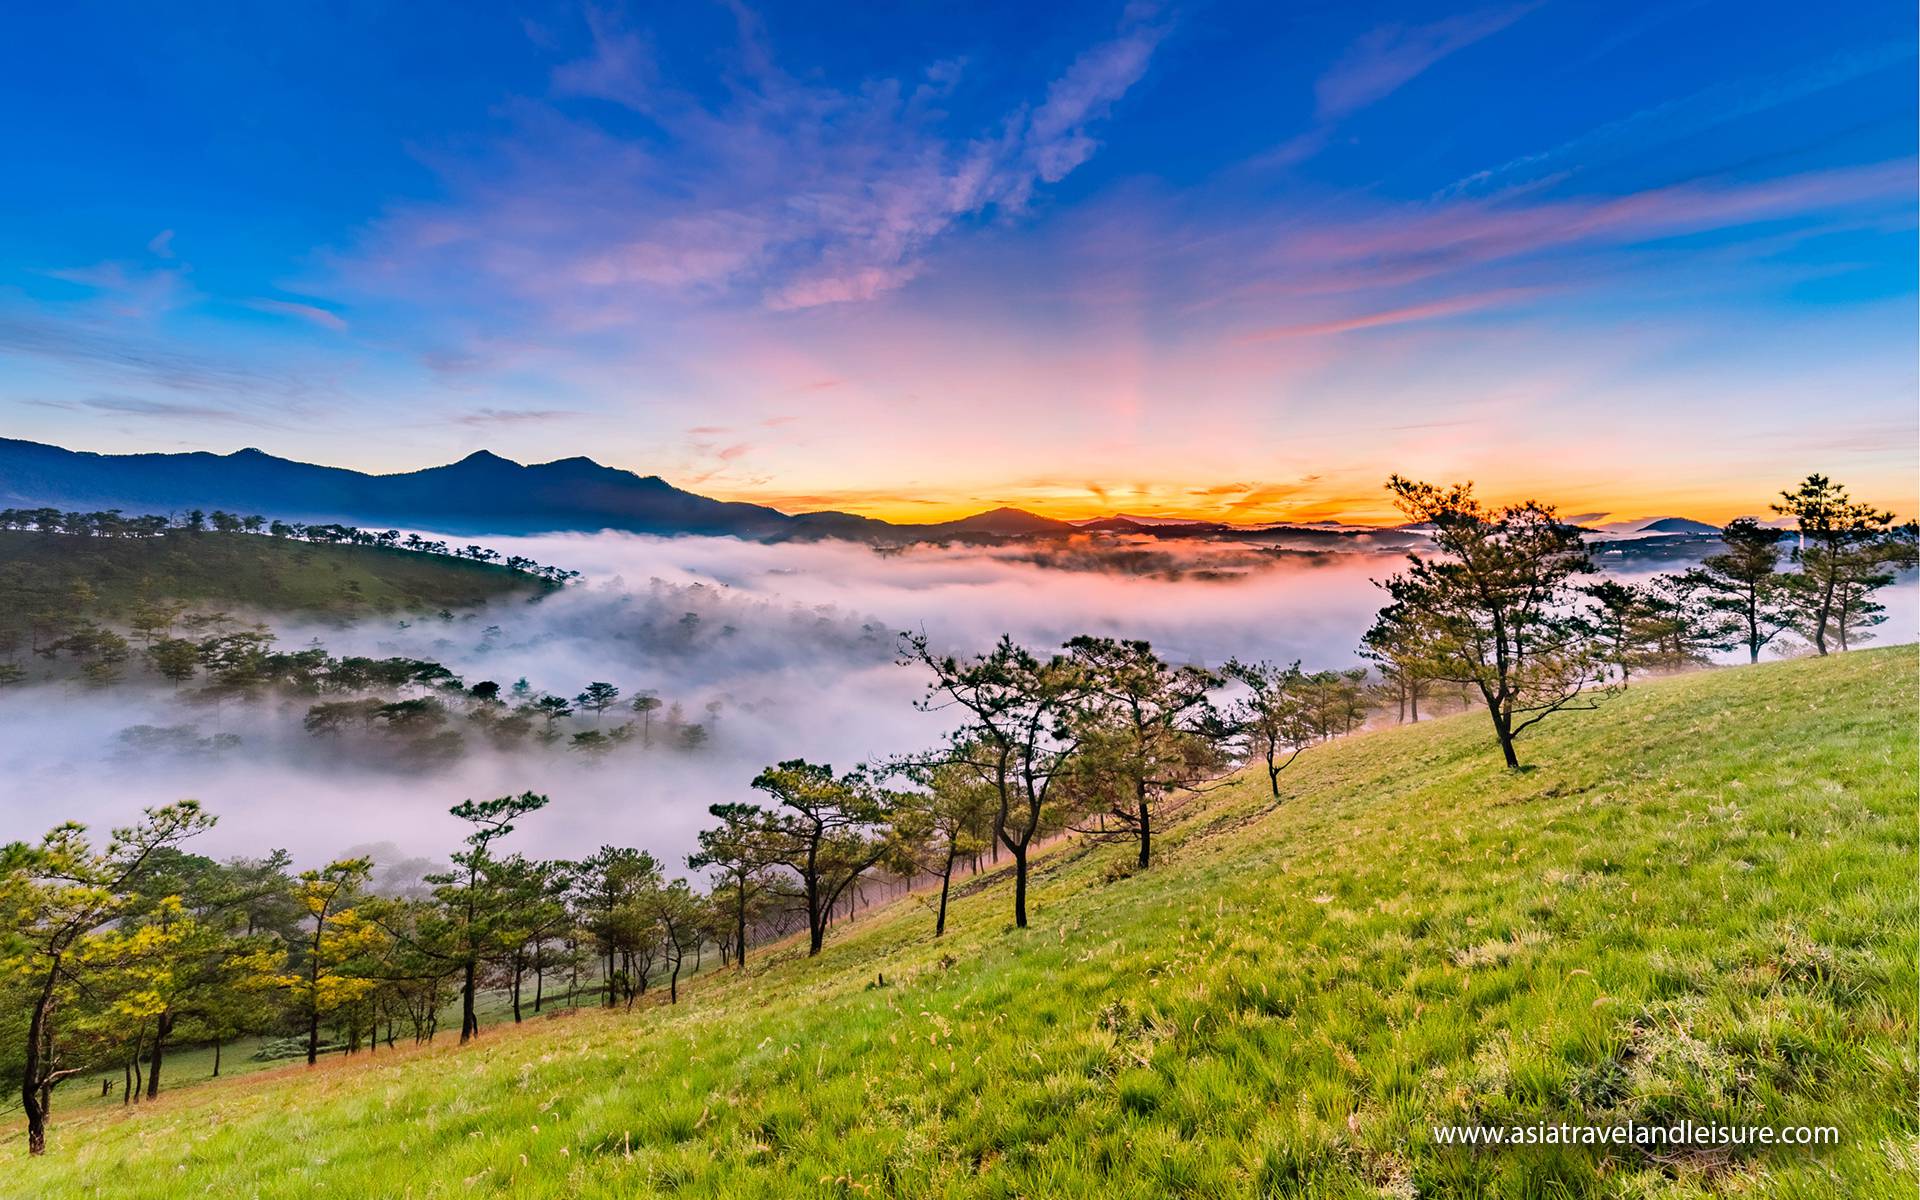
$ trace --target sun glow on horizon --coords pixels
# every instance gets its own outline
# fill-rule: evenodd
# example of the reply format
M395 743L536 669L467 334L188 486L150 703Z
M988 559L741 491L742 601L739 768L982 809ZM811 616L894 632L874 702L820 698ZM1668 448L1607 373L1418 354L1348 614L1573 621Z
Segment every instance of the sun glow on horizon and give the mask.
M1025 484L958 492L942 489L910 494L861 489L796 493L747 488L715 489L705 493L719 499L764 505L790 514L835 511L902 524L932 524L960 519L998 508L1013 508L1051 519L1074 522L1121 516L1157 521L1192 521L1239 525L1338 523L1366 527L1392 527L1408 520L1387 499L1382 470L1377 499L1341 489L1262 502L1258 485L1135 486L1103 488ZM1797 477L1750 481L1747 487L1705 487L1692 483L1672 487L1611 490L1596 485L1476 486L1476 492L1489 504L1500 505L1536 501L1553 506L1561 515L1596 523L1680 516L1719 525L1738 517L1770 518L1770 503L1807 473L1826 470L1813 462ZM1857 499L1894 511L1904 519L1920 510L1909 480L1835 474ZM1431 482L1453 483L1455 476L1432 475Z

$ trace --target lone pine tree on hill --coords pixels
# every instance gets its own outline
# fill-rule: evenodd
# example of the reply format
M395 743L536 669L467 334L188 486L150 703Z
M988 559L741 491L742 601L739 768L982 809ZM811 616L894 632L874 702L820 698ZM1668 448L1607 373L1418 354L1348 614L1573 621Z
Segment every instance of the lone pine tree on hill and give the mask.
M1387 485L1401 511L1430 529L1437 555L1408 554L1408 569L1382 583L1392 603L1425 631L1424 668L1428 677L1471 686L1482 696L1507 767L1520 767L1514 740L1530 726L1570 706L1591 707L1590 689L1602 684L1602 664L1573 579L1594 570L1580 530L1562 522L1552 507L1532 502L1492 509L1473 497L1471 483L1444 488L1394 475Z

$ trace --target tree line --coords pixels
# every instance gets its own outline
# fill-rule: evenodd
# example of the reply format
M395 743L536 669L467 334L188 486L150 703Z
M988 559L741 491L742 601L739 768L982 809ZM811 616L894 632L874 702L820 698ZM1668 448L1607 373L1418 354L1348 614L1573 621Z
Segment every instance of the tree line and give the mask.
M1635 672L1678 669L1705 663L1711 650L1745 650L1756 663L1763 648L1788 634L1800 636L1820 655L1850 648L1886 617L1875 595L1916 564L1916 524L1854 499L1832 479L1815 473L1773 502L1772 511L1791 521L1797 544L1787 550L1788 531L1750 518L1735 519L1722 532L1723 549L1695 568L1638 583L1599 578L1584 531L1560 520L1553 506L1530 502L1493 508L1476 499L1469 483L1443 487L1394 476L1387 486L1400 510L1431 533L1433 554L1410 553L1406 569L1381 583L1390 600L1363 639L1362 651L1406 703L1416 707L1423 690L1438 684L1464 689L1486 708L1506 766L1519 767L1515 738L1553 713L1584 706L1628 684Z
M30 531L79 537L131 539L162 537L183 533L253 534L320 544L344 544L404 550L483 563L497 563L508 570L560 586L580 577L578 571L542 564L524 555L507 555L477 544L462 545L393 530L370 530L342 524L289 522L253 514L235 514L220 510L191 509L177 515L127 515L117 509L87 512L42 508L0 508L0 529Z
M1012 924L1028 926L1031 855L1057 833L1129 844L1132 871L1152 867L1156 835L1180 804L1241 767L1254 765L1277 803L1285 769L1309 748L1392 713L1404 722L1436 696L1485 708L1505 764L1517 767L1516 738L1549 715L1593 704L1641 673L1703 663L1707 649L1760 649L1791 630L1823 653L1855 642L1880 613L1872 595L1914 562L1915 531L1815 475L1776 506L1797 525L1798 545L1756 520L1729 525L1724 550L1690 571L1637 584L1597 578L1584 536L1542 503L1486 507L1465 484L1443 487L1396 477L1388 484L1403 512L1430 531L1433 545L1380 585L1388 598L1360 647L1372 667L1333 671L1234 659L1215 669L1166 661L1148 642L1081 635L1045 652L1004 639L973 655L942 653L922 634L901 635L899 661L925 680L918 706L948 726L936 747L843 770L797 757L765 767L747 785L758 797L715 804L685 868L706 877L698 887L644 849L607 845L580 860L537 860L504 850L505 839L550 803L534 792L458 804L449 811L469 830L448 866L400 895L372 887L374 863L351 857L296 873L286 852L219 863L180 848L214 821L192 800L156 809L99 847L75 824L0 850L0 982L10 1019L4 1057L26 1114L31 1150L41 1152L55 1085L117 1065L126 1100L158 1093L166 1050L186 1039L217 1046L242 1034L276 1035L308 1059L436 1037L442 1013L458 1012L462 1042L479 1034L482 996L495 996L514 1021L555 1002L631 1006L652 987L676 1004L680 979L711 949L722 964L744 969L753 944L804 929L808 955L820 954L833 924L853 914L862 884L878 875L927 882L935 938L945 934L952 884L961 866L1010 858ZM609 684L577 698L599 715L620 699Z

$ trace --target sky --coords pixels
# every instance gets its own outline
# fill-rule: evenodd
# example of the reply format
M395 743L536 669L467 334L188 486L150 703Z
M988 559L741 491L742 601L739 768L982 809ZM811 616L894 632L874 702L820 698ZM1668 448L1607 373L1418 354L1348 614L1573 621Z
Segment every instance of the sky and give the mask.
M526 463L582 454L720 498L934 521L1005 503L1069 518L1116 512L1254 520L1383 519L1387 474L1474 481L1495 500L1537 496L1584 515L1747 514L1812 470L1904 515L1917 510L1915 15L1911 3L1796 4L1746 0L1457 6L1255 3L462 5L421 2L251 5L45 4L12 15L0 53L0 433L101 452L259 449L368 471L414 470L485 448Z

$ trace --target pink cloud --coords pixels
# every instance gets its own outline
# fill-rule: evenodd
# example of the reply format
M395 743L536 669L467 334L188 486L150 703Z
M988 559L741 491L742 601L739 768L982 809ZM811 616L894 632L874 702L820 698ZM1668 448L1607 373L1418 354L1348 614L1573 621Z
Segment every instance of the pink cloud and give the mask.
M1912 185L1912 163L1905 161L1813 172L1752 183L1683 184L1616 197L1540 201L1517 206L1493 200L1459 202L1421 210L1395 210L1362 221L1332 222L1283 241L1276 252L1288 262L1333 268L1389 271L1393 282L1406 282L1448 271L1585 243L1625 243L1749 224L1909 193Z
M259 311L292 317L335 332L346 332L348 328L347 322L341 316L327 309L311 304L263 298L257 298L247 302L248 306Z
M861 303L897 290L918 276L931 247L968 219L990 211L1019 213L1040 186L1060 181L1096 152L1095 129L1143 76L1167 28L1131 11L1113 35L1083 51L1048 84L1039 103L987 118L969 131L955 131L938 101L962 75L964 64L941 59L918 78L869 80L845 89L782 70L751 15L742 13L733 82L720 99L679 89L659 66L649 38L601 10L588 10L589 51L552 73L553 103L515 101L502 110L516 129L482 158L438 162L452 201L396 208L373 227L353 266L390 284L456 280L463 291L475 270L493 277L503 292L561 331L589 333L642 325L665 305L750 298L774 312ZM583 97L609 101L643 114L658 133L643 140L562 101Z
M1446 318L1484 310L1536 293L1537 289L1502 289L1481 294L1460 296L1438 301L1403 306L1342 318L1276 327L1250 334L1240 340L1246 344L1294 338L1323 336Z

